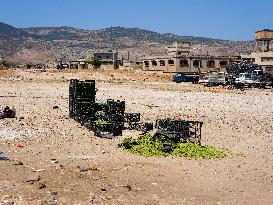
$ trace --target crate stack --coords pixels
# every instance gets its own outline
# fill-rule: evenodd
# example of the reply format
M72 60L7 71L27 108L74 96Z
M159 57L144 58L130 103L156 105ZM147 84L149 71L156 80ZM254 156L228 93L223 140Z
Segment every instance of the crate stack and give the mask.
M160 119L156 120L156 124L155 126L158 130L155 135L156 136L164 136L173 141L178 142L190 142L198 144L201 144L201 130L203 123L203 122L196 121L176 120L170 119L166 118L168 119Z
M70 80L69 93L69 117L72 118L83 125L86 123L91 123L95 118L95 100L96 96L95 81L93 80L80 81L75 79L71 79L73 80Z
M112 99L108 99L106 103L96 103L96 95L95 80L90 80L80 81L75 79L71 79L69 87L69 117L80 123L82 125L95 132L96 136L108 138L112 138L116 136L122 135L122 131L124 126L124 121L125 101L116 101Z
M125 120L128 124L128 129L133 130L141 131L145 133L149 131L153 130L153 123L144 122L140 122L140 113L125 113Z
M106 103L104 103L96 104L96 110L95 119L96 119L91 128L95 133L98 136L107 138L111 138L117 136L122 135L122 131L124 127L124 117L125 105L125 101L116 101L112 99L108 99Z

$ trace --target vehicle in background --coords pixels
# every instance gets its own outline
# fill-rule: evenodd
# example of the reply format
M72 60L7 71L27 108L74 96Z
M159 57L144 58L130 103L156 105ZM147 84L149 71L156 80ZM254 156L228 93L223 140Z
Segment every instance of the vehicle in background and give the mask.
M244 86L244 87L255 88L264 88L267 86L272 86L272 78L264 73L263 72L262 70L254 70L250 73L240 73L238 77L235 80L235 84L240 84Z
M228 82L228 77L227 73L223 72L208 72L208 73L201 75L200 80L199 78L199 83L204 85L205 86L209 87L212 86L217 86L221 85L223 86L227 85L229 81Z
M178 73L176 74L172 77L172 81L178 83L187 82L191 82L195 84L198 83L199 79L199 74L195 73Z

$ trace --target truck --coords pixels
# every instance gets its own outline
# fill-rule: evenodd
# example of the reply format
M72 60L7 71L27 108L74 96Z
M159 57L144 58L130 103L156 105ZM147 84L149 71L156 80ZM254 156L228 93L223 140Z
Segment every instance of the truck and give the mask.
M198 83L199 78L199 74L197 73L178 73L176 74L172 77L172 81L178 83L187 82L191 82L195 84Z
M199 80L199 83L204 85L205 86L209 87L213 86L217 86L221 85L223 86L227 85L229 81L228 82L228 77L227 73L223 72L209 72L202 75L201 76Z
M250 73L246 73L248 72L242 73L240 73L238 77L235 80L235 84L240 84L244 86L244 87L255 88L264 88L267 86L272 86L272 78L268 76L264 73L263 74L263 70L254 70Z

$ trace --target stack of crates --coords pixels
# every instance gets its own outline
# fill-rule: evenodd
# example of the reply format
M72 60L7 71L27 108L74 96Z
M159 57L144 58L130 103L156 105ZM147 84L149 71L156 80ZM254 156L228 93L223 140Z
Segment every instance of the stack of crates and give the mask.
M124 117L125 105L125 101L115 101L112 99L108 99L106 103L100 104L96 104L96 112L95 116L96 120L94 124L93 125L92 130L99 136L103 134L104 132L105 136L111 136L109 133L112 133L112 137L122 135L122 131L124 126ZM104 123L95 123L98 122L101 121Z
M144 122L140 122L140 113L125 113L125 120L128 124L128 129L133 130L141 131L145 133L149 131L153 130L153 123Z
M168 119L160 119L156 120L156 127L158 130L155 136L158 136L162 135L168 138L173 141L192 142L192 143L201 144L201 130L203 123L203 122L196 121L176 120L170 119L166 118Z
M70 80L69 93L69 116L81 124L93 122L95 118L95 100L96 96L95 81L93 80L80 81L75 79L71 79L73 80Z

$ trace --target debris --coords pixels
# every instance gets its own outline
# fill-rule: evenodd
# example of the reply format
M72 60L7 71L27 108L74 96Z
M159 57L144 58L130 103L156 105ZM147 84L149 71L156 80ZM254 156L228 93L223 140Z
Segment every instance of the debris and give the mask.
M5 107L1 109L0 110L0 119L7 118L15 118L16 114L16 113L15 109L11 107L11 108L8 106Z
M59 106L53 106L53 109L59 109Z
M23 165L23 162L21 161L16 161L12 164L15 165Z
M15 202L4 202L6 203L1 203L1 205L15 205Z
M127 191L132 191L132 187L129 185L124 185L123 187L127 188L129 190Z
M8 158L4 156L0 156L0 161L8 161L9 159Z
M90 168L89 167L79 166L78 167L79 172L85 172L90 170Z
M33 172L41 172L45 170L46 169L37 169L33 170Z
M105 188L101 188L101 192L102 191L106 192L108 190Z
M40 180L41 179L39 175L37 174L36 174L32 173L34 174L29 175L26 180L26 182L36 182Z
M14 146L17 148L23 148L24 146L22 144L18 143Z
M56 159L51 159L51 163L54 164L58 163L58 160Z
M38 185L38 189L42 189L46 187L47 186L43 183L41 181Z

